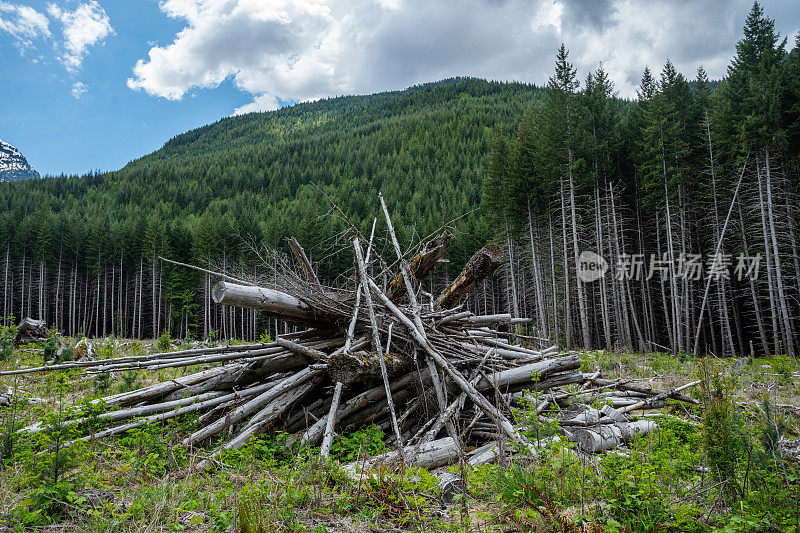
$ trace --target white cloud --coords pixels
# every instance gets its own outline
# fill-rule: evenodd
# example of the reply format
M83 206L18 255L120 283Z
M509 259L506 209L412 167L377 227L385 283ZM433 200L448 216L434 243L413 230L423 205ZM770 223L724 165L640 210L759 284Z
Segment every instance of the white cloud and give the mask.
M741 36L741 29L751 4L750 0L694 2L679 2L667 0L644 2L633 0L619 0L608 4L604 13L596 15L603 19L596 24L589 20L572 24L565 20L563 38L572 51L570 59L585 71L602 64L623 97L634 97L644 68L649 65L656 75L668 58L690 79L694 77L698 66L702 64L713 79L725 76L726 67L735 52L735 43Z
M48 7L48 14L63 24L62 34L64 40L62 46L63 50L59 57L59 59L68 71L73 73L79 70L89 47L100 43L108 36L114 33L108 15L96 0L92 0L82 4L72 11L65 10L52 2Z
M297 1L285 0L167 0L161 4L162 10L171 17L186 19L188 27L179 32L171 45L150 48L147 62L141 59L134 68L134 78L127 80L130 87L170 99L180 99L191 87L213 88L231 75L242 88L255 94L269 92L275 97L275 92L259 89L261 75L283 75L298 80L301 75L306 85L316 78L323 83L330 74L330 68L316 47L333 21L328 6L314 0Z
M82 95L86 93L89 87L84 83L79 80L72 85L71 93L74 98L79 99Z
M462 0L458 2L414 0L162 0L160 7L167 16L186 22L170 44L151 47L147 57L136 62L128 87L177 101L194 89L212 89L227 79L254 97L253 102L234 110L238 113L276 108L279 100L306 100L348 93L362 93L401 88L417 83L461 75L545 83L552 70L556 49L563 40L572 52L571 58L582 76L602 62L622 96L633 96L645 64L658 71L668 57L690 78L699 64L703 64L711 77L723 76L752 0L694 2L679 0L557 0ZM800 15L786 6L795 0L767 0L766 13L778 12L782 23L793 24L796 32Z
M266 94L261 95L257 95L252 102L243 106L236 108L233 114L238 115L254 112L259 112L277 110L280 106L278 100L273 96Z
M15 5L0 0L0 33L5 32L11 35L14 39L17 46L22 51L32 46L34 40L43 37L49 37L51 34L49 28L49 21L45 15L34 9L29 6Z

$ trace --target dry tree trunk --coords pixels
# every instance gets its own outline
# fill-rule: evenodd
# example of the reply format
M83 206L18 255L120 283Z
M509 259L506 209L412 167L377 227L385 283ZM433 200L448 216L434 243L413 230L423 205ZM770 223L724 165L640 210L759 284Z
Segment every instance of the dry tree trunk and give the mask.
M329 325L330 321L326 320L324 316L292 295L272 289L260 287L242 285L224 281L219 281L212 287L212 298L215 303L259 310L278 317L286 321L320 326Z
M423 249L410 260L408 267L412 276L412 281L423 281L428 278L436 266L450 247L452 238L451 234L445 232L428 242ZM389 283L389 296L392 301L399 302L406 296L407 291L402 271Z
M356 477L359 471L365 471L378 464L397 462L403 457L408 458L404 461L407 466L417 466L423 468L433 468L446 465L457 460L460 454L460 446L450 437L444 438L423 444L418 447L408 446L402 450L402 455L397 451L391 451L379 456L360 461L356 461L345 465L344 469L350 477Z
M488 276L501 265L504 259L500 246L490 242L472 256L454 282L444 289L435 302L435 307L441 309L450 309L456 306L476 284Z

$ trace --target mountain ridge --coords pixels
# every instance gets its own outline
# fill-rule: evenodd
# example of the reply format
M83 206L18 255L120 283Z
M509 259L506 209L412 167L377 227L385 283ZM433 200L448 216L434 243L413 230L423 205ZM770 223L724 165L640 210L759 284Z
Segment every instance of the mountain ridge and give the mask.
M320 263L338 262L327 247L341 230L341 221L328 215L330 207L314 186L321 187L361 227L380 214L374 200L380 190L397 217L398 236L405 246L416 235L429 233L460 216L453 229L461 234L449 253L454 264L461 264L487 238L474 210L479 203L486 158L496 133L513 131L527 107L537 106L545 90L530 84L487 81L475 78L456 78L395 91L361 96L346 96L297 104L274 111L228 117L170 139L160 149L132 161L120 170L65 179L57 177L5 184L0 189L0 226L13 229L0 238L0 246L8 242L43 242L40 248L50 255L67 232L72 243L86 242L107 256L139 257L155 246L170 255L192 259L193 255L231 258L245 255L249 240L279 246L285 236L295 236ZM26 235L38 227L48 228L44 235Z
M29 164L24 156L19 151L16 147L0 139L0 181L14 181L39 178L39 173L34 170Z

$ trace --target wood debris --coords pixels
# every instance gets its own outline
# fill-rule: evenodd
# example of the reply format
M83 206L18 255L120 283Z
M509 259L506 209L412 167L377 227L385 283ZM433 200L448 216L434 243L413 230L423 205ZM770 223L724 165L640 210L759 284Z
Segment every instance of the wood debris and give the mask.
M321 445L320 455L328 456L335 436L372 423L384 430L391 453L345 467L353 471L376 463L398 461L432 468L461 460L473 466L495 460L504 448L536 454L543 441L530 442L513 406L532 401L540 418L560 421L561 432L586 452L605 452L635 435L651 431L656 423L631 419L632 411L662 407L668 399L698 403L681 391L696 383L664 392L624 380L604 380L598 373L582 373L580 354L560 351L556 346L531 347L517 329L530 320L506 314L473 315L461 303L471 288L493 273L503 260L502 250L491 243L475 253L455 280L436 296L421 291L420 281L429 277L450 246L453 237L445 231L418 246L415 254L402 254L386 206L380 198L397 258L391 266L374 251L373 243L356 230L350 242L355 265L349 279L334 286L323 285L299 242L290 238L289 246L299 266L276 273L268 284L258 285L222 274L211 293L216 304L252 308L297 326L297 331L282 335L272 342L211 347L111 359L74 361L0 373L4 375L75 369L96 373L199 367L195 372L99 400L108 410L98 416L105 426L89 428L88 421L77 416L67 423L85 427L84 441L102 439L139 427L190 414L199 416L197 429L183 440L185 446L198 447L217 439L197 467L211 466L220 450L241 448L249 439L264 432L282 430L289 434L288 445ZM20 430L31 433L43 430L41 423ZM595 401L605 404L601 410L588 406Z

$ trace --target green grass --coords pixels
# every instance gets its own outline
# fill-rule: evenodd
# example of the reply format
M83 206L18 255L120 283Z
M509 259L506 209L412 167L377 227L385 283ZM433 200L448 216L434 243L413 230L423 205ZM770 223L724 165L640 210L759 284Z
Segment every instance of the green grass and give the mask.
M87 400L191 372L196 369L129 372L100 378L75 371L2 378L0 385L17 391L15 404L0 409L3 459L0 468L0 524L18 529L56 526L63 531L368 531L372 529L446 531L799 531L796 504L800 499L800 470L796 464L778 460L774 452L777 435L798 439L798 419L780 405L798 405L798 362L785 357L750 360L698 360L684 356L596 352L583 355L583 371L602 370L605 377L657 378L653 385L667 389L699 377L705 382L691 394L704 400L704 406L687 406L669 401L656 431L611 454L586 457L563 438L547 446L538 457L516 457L506 464L482 466L466 472L470 495L443 510L435 477L420 469L391 470L383 468L353 480L344 473L339 464L383 451L383 435L374 425L336 439L331 461L320 461L315 450L288 450L284 433L262 435L238 451L221 454L219 464L205 473L191 468L207 451L185 449L179 441L196 426L193 416L147 426L109 440L65 448L58 444L75 437L75 429L61 422L72 409L89 418L98 411ZM157 351L156 342L131 342L110 338L94 344L99 357L109 358ZM41 365L45 345L10 351L2 369ZM539 423L524 406L516 416L531 438L552 435L558 428ZM33 438L18 438L12 430L42 419L48 428Z

